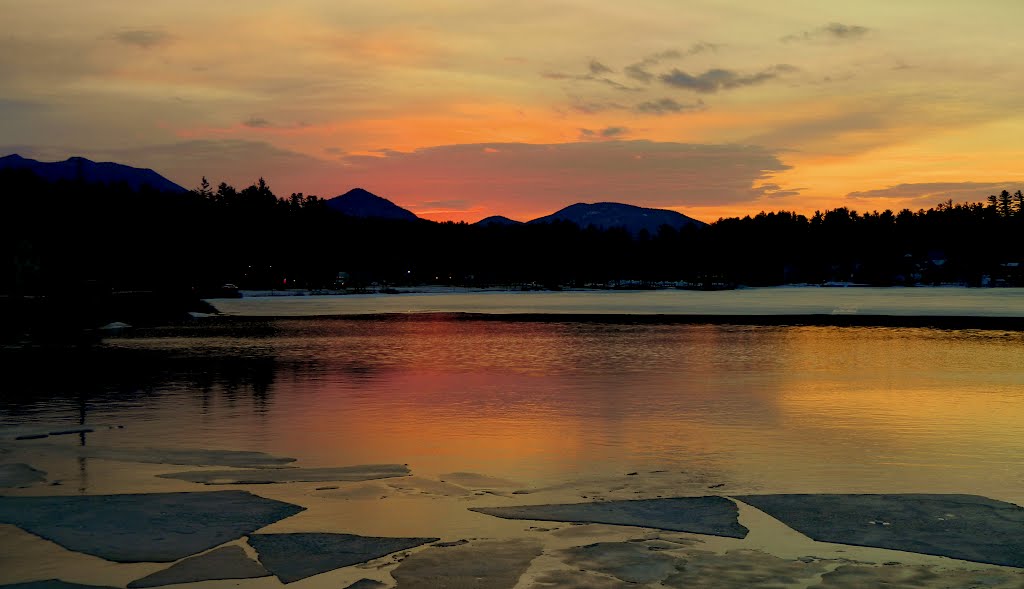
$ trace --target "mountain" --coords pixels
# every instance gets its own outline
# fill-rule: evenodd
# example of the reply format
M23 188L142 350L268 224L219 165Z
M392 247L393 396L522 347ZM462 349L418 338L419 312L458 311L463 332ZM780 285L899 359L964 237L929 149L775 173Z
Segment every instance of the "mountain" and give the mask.
M624 227L635 235L645 228L651 235L656 235L661 225L668 225L677 230L690 225L702 226L704 223L677 212L668 210L648 208L619 203L603 202L594 204L576 203L547 216L528 221L532 224L556 221L570 221L585 229L591 225L603 229L618 227Z
M72 157L64 161L56 162L41 162L14 154L0 158L0 169L28 169L47 181L70 180L83 180L89 182L124 183L134 190L138 190L143 186L147 185L156 190L167 192L185 192L187 190L150 169L137 168L111 162L96 162L80 157Z
M419 219L415 214L408 210L398 206L386 199L373 194L361 188L355 188L346 193L327 200L326 205L331 209L350 216L368 218L366 217L414 221Z
M518 221L499 215L495 215L493 216L487 217L473 224L484 226L496 225L503 226L524 224L520 221Z

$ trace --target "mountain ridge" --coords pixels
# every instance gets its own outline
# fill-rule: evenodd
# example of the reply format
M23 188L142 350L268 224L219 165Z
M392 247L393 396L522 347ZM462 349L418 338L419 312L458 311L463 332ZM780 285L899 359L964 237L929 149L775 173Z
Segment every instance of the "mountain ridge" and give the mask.
M491 215L472 224L481 226L498 225L503 226L514 225L520 225L524 222L514 220L502 215Z
M666 225L678 230L688 226L705 226L703 222L672 210L642 207L630 204L611 202L599 202L597 203L575 203L548 215L529 221L529 224L549 223L555 221L567 221L572 222L583 228L594 226L601 229L608 229L616 227L624 227L635 235L644 230L653 235L657 233L661 226Z
M674 211L608 201L593 203L575 203L552 213L526 222L517 221L502 215L493 215L477 221L474 225L485 226L509 226L566 221L572 222L583 228L593 225L602 229L624 227L635 236L643 230L655 235L662 225L668 225L677 230L690 225L705 226L703 222ZM183 193L188 191L150 168L139 168L113 162L96 162L80 156L72 156L61 162L44 162L14 154L0 157L0 169L28 169L48 181L84 180L89 182L124 183L135 191L147 185L157 190L168 192ZM422 220L415 213L361 187L357 187L325 201L329 209L357 218L378 218L411 221Z
M27 169L49 182L81 180L88 182L124 183L136 191L147 185L156 190L166 192L185 193L186 189L149 168L139 168L113 162L96 162L80 156L73 156L63 161L51 162L44 162L14 154L0 157L0 169Z
M419 217L410 211L395 204L391 201L361 188L356 187L345 193L326 200L327 208L350 216L364 218L378 218L413 221L419 220Z

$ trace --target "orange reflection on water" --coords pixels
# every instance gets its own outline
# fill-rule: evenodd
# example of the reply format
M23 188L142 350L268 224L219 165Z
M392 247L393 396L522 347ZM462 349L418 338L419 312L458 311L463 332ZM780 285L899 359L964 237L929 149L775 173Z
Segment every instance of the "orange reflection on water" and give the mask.
M202 423L182 423L183 397L175 390L162 391L137 408L110 409L109 421L131 421L133 411L145 412L151 434L178 445L257 449L299 458L302 465L408 463L418 475L471 470L533 484L643 470L706 472L711 477L778 492L863 491L969 492L1018 501L1024 473L1024 440L1015 434L1024 416L1024 342L1020 334L917 329L652 325L470 321L439 317L380 320L300 320L275 322L273 336L251 341L186 338L180 343L200 354L262 355L273 360L260 413L222 401L227 392L214 386Z

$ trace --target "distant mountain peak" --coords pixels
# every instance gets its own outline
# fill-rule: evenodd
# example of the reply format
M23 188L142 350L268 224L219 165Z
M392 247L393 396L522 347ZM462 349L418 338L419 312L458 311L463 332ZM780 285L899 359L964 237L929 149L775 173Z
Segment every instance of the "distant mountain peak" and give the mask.
M28 169L45 180L53 182L63 180L83 180L87 182L124 183L134 190L140 190L144 185L163 192L185 192L187 190L148 168L139 168L111 162L98 163L80 156L73 156L64 161L52 162L45 162L23 157L16 153L0 158L0 168Z
M493 225L517 225L524 224L520 221L517 221L501 215L495 215L484 218L474 224L477 225L484 226Z
M652 235L657 233L661 226L667 225L677 230L690 225L704 225L704 223L675 211L663 209L648 208L622 203L607 202L589 203L581 203L570 205L550 215L533 220L528 223L543 223L557 221L567 221L572 222L583 228L594 226L601 229L607 229L615 227L624 227L635 235L645 229Z
M388 199L384 199L361 187L355 187L350 190L343 195L339 196L367 196L384 200Z
M345 193L327 200L326 205L331 209L350 216L365 218L379 218L414 221L419 219L414 213L396 205L389 200L374 194L363 188L354 188Z

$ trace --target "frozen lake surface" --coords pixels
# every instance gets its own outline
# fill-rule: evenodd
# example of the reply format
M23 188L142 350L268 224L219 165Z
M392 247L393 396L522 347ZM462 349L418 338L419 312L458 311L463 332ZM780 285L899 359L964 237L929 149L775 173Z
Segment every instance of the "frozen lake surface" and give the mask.
M706 292L678 290L632 291L579 291L545 292L465 291L396 294L378 294L307 296L264 296L210 301L224 314L244 316L319 316L400 313L573 314L703 315L838 315L1001 317L1024 317L1024 289L978 289L954 287L922 288L869 288L775 287Z
M1024 505L1024 330L639 323L627 317L607 321L468 320L440 311L438 301L477 301L478 309L622 311L622 299L642 309L679 307L679 301L731 302L731 313L742 310L739 300L775 302L778 308L851 305L951 312L1015 312L1018 292L956 289L771 289L720 293L484 293L245 299L224 302L253 309L396 314L359 317L211 317L172 327L127 330L88 350L6 351L4 395L0 395L0 458L10 469L3 494L88 496L234 489L307 508L258 534L335 533L410 539L442 538L448 547L426 548L400 563L386 557L370 568L343 567L302 582L312 589L344 587L371 573L378 579L413 579L486 561L495 575L518 576L541 549L557 558L535 559L532 570L558 582L560 571L599 567L600 549L615 558L641 558L646 572L669 556L646 528L525 521L491 516L495 507L554 505L716 495L727 497L784 494L957 494ZM739 503L736 518L749 535L704 535L705 528L683 541L685 562L717 567L711 581L680 586L750 587L756 580L806 567L810 588L816 571L854 579L848 587L881 586L886 575L918 576L939 566L933 586L1015 587L1022 573L979 569L982 565L934 556L813 541L768 515ZM120 587L161 570L154 564L116 564L70 552L9 524L0 529L0 583L55 578ZM905 510L848 514L858 526L839 539L856 544ZM1019 534L990 535L984 523L965 527L972 542L981 534L1001 552L1014 551ZM959 545L916 550L995 563L1018 561L974 555ZM276 579L237 580L250 589L280 586ZM508 553L526 553L519 569L508 564ZM933 521L925 539L947 537ZM260 559L272 558L255 537ZM957 510L941 501L943 518ZM297 468L252 471L281 464ZM869 564L843 569L852 560Z

